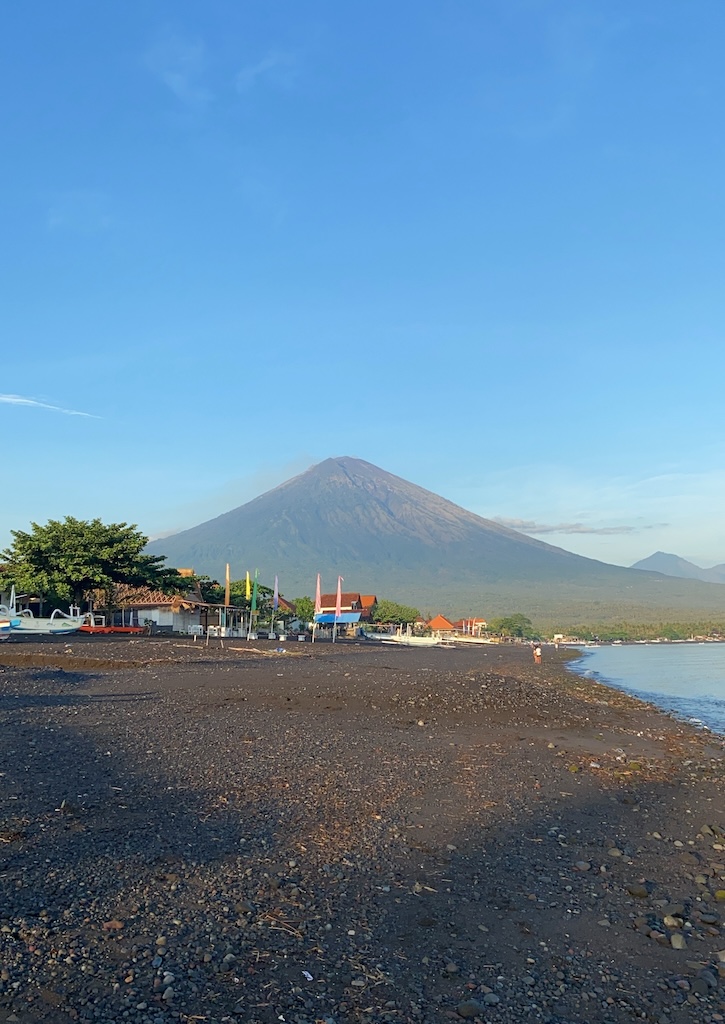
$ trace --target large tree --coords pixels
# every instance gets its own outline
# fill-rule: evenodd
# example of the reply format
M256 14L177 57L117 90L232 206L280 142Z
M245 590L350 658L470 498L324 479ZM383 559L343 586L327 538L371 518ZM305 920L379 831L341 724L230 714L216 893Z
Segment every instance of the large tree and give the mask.
M373 620L378 623L414 623L420 614L418 609L410 606L403 605L387 599L382 599L377 604L373 616Z
M530 619L521 613L514 613L514 614L494 620L489 623L489 629L496 633L506 636L531 639L536 638L538 634L534 627Z
M32 522L30 532L12 530L13 542L0 556L3 565L0 574L0 583L6 588L13 585L20 591L36 593L42 597L51 595L79 606L90 591L101 588L106 589L117 583L152 587L170 593L184 584L176 570L164 566L165 556L142 554L148 539L135 526L124 523L104 524L99 518L87 522L67 516L63 521L51 520L42 526Z
M313 599L308 596L296 597L293 602L296 616L300 622L306 624L313 621L315 608Z

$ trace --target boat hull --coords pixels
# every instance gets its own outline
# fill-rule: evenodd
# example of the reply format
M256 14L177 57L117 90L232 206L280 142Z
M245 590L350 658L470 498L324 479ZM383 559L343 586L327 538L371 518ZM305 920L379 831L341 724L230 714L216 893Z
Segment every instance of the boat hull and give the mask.
M430 647L441 646L440 638L432 637L399 636L393 635L389 636L380 636L375 638L380 642L387 644L395 644L400 646L423 647Z
M0 623L8 622L10 634L20 634L33 636L50 635L61 635L77 632L86 620L86 616L71 616L59 610L55 610L50 617L35 617L29 610L14 611L14 601L10 601L12 606L0 605Z
M8 639L13 631L13 627L18 625L20 619L16 617L11 618L6 616L0 615L0 641Z
M63 635L77 632L83 623L83 619L41 618L19 616L19 625L11 627L12 633L30 636L53 635Z

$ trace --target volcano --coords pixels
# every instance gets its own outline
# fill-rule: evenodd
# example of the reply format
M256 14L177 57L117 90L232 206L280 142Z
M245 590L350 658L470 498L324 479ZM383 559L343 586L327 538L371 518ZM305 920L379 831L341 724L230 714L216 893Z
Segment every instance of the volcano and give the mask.
M286 598L313 594L317 572L321 572L323 589L334 590L338 574L344 577L346 590L372 594L418 607L423 613L441 611L453 616L473 614L491 617L520 611L539 622L569 624L612 621L665 621L704 616L725 616L725 587L601 562L549 545L467 511L444 498L357 458L330 458L243 505L206 522L148 545L149 553L166 555L170 565L193 568L196 573L223 580L226 562L230 564L233 578L242 578L247 569L259 569L261 582L269 584L277 573Z

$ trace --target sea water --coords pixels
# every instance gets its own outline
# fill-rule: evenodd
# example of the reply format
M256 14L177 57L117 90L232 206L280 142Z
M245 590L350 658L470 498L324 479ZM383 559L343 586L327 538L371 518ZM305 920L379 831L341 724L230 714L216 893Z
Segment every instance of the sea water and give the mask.
M582 657L569 665L580 675L592 677L602 683L615 687L651 703L685 721L725 734L725 643L669 643L665 644L624 644L582 648Z

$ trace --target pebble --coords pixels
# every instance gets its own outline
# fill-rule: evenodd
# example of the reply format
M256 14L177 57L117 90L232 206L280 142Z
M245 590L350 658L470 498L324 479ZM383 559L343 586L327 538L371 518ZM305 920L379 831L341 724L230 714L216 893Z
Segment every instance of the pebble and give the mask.
M456 1011L459 1016L467 1019L476 1017L484 1011L483 1005L475 1000L465 1000L457 1004Z
M503 802L485 809L486 829L473 829L471 817L452 822L459 778L493 800L511 797L492 788L498 754L528 800L534 775L508 761L513 751L486 751L491 734L482 725L480 749L448 728L399 737L397 709L393 742L387 745L384 717L367 762L365 733L354 734L355 762L388 774L392 785L361 798L357 770L346 780L348 750L311 715L308 731L279 711L263 716L249 703L238 716L235 703L250 694L237 661L228 671L234 699L215 713L202 692L184 688L183 708L150 670L106 684L108 700L84 703L83 681L66 678L56 695L49 674L23 674L23 706L0 709L22 738L26 713L51 751L54 733L72 725L72 795L90 792L90 807L56 824L43 810L60 802L43 775L40 801L29 789L21 809L35 835L48 829L48 841L19 854L16 846L0 847L7 882L0 921L0 1020L49 1019L56 1012L40 1002L64 994L56 1014L79 1024L149 1024L206 1018L215 1024L270 1021L378 1024L476 1018L492 1022L636 1019L674 1022L678 1006L702 1012L697 1024L719 1021L713 1010L725 991L725 954L717 902L719 869L702 837L696 850L702 890L693 881L694 871L671 846L646 842L647 814L669 835L685 832L684 797L663 806L653 788L632 798L630 782L613 778L604 753L600 778L606 781L594 820L576 804L548 799L549 771L568 798L584 776L569 777L566 757L545 759L538 743L517 748L526 769L542 770L538 809L549 815L523 834L507 822ZM464 684L417 689L416 669L394 667L419 710L405 713L406 723L464 697ZM345 833L323 833L325 850L310 842L326 810L316 789L319 778L330 784ZM111 783L145 829L117 830L102 806ZM646 899L653 883L624 884L618 870L658 880L654 894L688 895L684 907L661 900L635 905L630 897ZM598 931L633 924L621 947L639 944L648 968L617 954L615 936ZM427 786L449 779L441 807L421 816ZM559 712L548 688L530 698L546 706L552 728ZM644 933L665 948L693 949L680 958L646 945ZM80 751L86 726L105 746ZM426 949L416 928L422 918L433 920ZM330 659L319 687L339 685ZM318 669L301 663L299 693ZM156 697L136 708L134 687ZM115 732L114 756L110 777L105 752ZM582 718L601 714L596 702L586 705ZM390 955L398 939L408 963ZM611 862L637 856L637 869ZM688 980L672 978L673 968L688 973ZM100 849L87 857L91 836ZM68 851L85 853L75 866ZM99 926L123 920L124 929ZM0 686L12 678L0 668ZM103 768L94 779L95 754Z

